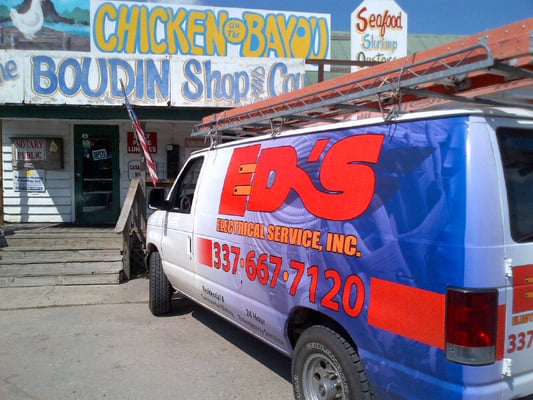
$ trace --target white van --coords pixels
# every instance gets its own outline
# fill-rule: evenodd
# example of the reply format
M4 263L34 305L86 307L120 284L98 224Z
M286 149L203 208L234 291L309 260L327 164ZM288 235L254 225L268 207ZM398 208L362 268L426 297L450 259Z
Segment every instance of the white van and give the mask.
M155 316L170 311L173 291L178 291L292 358L292 377L295 399L533 399L533 111L514 109L418 111L391 121L373 119L318 126L218 145L191 155L166 198L162 189L151 190L150 207L158 209L149 217L147 237L148 264L150 271L150 309Z

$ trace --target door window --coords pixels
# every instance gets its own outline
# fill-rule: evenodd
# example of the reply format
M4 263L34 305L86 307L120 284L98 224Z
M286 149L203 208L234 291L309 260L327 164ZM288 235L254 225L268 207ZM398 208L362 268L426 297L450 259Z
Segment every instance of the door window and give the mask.
M533 136L533 130L504 128L498 130L498 139L503 166L506 186L510 218L511 235L516 242L529 242L533 241Z
M172 203L171 211L190 214L193 202L196 186L203 162L203 157L199 157L190 160L180 177L174 188L171 198L171 205Z

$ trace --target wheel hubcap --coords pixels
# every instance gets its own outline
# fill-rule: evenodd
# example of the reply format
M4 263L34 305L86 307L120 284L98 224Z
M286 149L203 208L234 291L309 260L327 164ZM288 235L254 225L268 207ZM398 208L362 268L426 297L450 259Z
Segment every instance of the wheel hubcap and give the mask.
M338 371L329 358L321 354L316 354L309 357L304 365L303 374L303 386L306 399L315 400L338 400L345 399L342 382Z

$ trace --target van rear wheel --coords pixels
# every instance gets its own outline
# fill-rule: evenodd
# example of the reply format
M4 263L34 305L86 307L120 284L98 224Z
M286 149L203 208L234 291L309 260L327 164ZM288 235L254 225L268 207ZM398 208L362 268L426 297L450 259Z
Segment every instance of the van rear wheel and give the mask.
M168 313L171 309L172 289L170 284L161 266L161 258L159 252L152 252L149 257L149 307L153 315L159 315Z
M292 380L295 398L299 400L330 400L337 399L352 400L371 399L372 397L370 389L362 363L356 351L351 344L340 335L328 327L316 325L309 328L301 335L297 342L292 361Z

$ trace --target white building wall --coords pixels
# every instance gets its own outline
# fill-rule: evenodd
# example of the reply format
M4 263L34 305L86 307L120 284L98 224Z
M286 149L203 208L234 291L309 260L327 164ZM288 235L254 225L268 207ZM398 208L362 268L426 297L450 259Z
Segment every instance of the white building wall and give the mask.
M62 120L11 120L3 119L2 124L3 137L2 142L3 162L2 169L3 173L4 221L10 223L32 222L75 223L74 155L74 148L73 137L74 125L80 124L84 125L91 124L119 125L120 202L123 204L131 182L128 167L129 161L140 161L140 154L128 153L127 132L133 130L130 121L84 121ZM13 179L12 148L11 137L41 137L45 138L56 137L63 139L63 168L59 170L44 170L45 184L45 192L34 192L14 191ZM182 166L191 152L204 145L202 139L192 141L190 136L194 122L147 121L144 125L146 132L156 132L158 139L158 154L153 154L153 158L156 163L160 180L165 180L167 176L167 162L166 157L167 145L176 144L180 146L180 166Z
M74 196L73 179L73 149L71 129L68 121L54 120L3 120L3 139L2 143L3 161L2 167L3 171L4 218L5 222L73 222L73 200ZM57 137L63 139L63 168L58 170L44 170L45 192L14 191L13 179L12 150L11 137Z
M167 150L167 146L172 144L180 146L180 166L182 166L188 157L193 148L186 146L190 141L190 137L194 123L190 122L147 121L144 125L145 132L156 132L158 140L158 153L151 155L157 167L158 176L160 180L166 180L168 167L166 158ZM120 179L121 197L121 204L123 204L131 182L128 169L128 165L130 161L138 161L142 158L140 154L129 154L127 151L127 132L132 130L131 124L127 122L121 124L120 143L120 165L121 175ZM151 181L147 174L147 182Z

